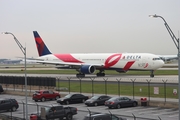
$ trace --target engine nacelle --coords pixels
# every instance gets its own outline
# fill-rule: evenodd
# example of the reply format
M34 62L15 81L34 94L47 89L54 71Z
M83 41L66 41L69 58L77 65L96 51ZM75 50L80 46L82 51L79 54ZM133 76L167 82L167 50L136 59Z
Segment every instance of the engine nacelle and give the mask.
M83 65L82 67L81 65L80 72L86 74L91 74L95 72L96 68L94 66L90 65Z

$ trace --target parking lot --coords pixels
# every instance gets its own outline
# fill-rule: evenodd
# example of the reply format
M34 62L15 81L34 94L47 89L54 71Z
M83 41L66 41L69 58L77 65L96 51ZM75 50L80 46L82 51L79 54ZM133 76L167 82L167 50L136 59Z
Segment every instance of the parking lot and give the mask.
M151 119L152 120L158 120L160 119L165 120L169 120L169 119L173 120L177 120L179 111L177 108L167 108L155 107L151 107L145 106L145 107L140 105L136 107L132 107L117 109L110 109L104 106L91 107L87 107L85 104L81 103L80 104L76 104L64 105L67 106L77 107L78 111L78 114L74 116L74 120L82 120L84 116L88 114L88 109L92 112L96 112L109 113L109 111L113 114L123 117L125 117L129 119L127 120L132 120L135 118L141 120ZM16 112L10 113L12 112L4 112L0 113L3 114L15 116L21 118L25 117L24 116L23 110L24 108L22 103L25 102L25 97L23 96L9 95L5 94L1 94L0 96L3 98L15 98L19 103L19 108ZM31 97L28 97L28 115L37 111L38 110L40 110L40 106L52 105L53 104L57 102L55 101L38 102L34 102Z

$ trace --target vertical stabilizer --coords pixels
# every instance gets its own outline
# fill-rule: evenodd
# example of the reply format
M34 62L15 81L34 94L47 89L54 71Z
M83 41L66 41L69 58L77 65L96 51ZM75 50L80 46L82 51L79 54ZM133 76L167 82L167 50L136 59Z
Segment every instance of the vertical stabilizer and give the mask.
M36 45L38 52L39 56L43 56L46 55L51 54L51 53L47 47L42 39L39 35L37 31L33 31L34 36L36 44Z

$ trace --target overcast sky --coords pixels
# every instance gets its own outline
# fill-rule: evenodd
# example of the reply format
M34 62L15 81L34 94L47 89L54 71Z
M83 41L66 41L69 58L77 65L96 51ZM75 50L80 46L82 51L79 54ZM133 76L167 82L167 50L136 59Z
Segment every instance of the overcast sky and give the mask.
M26 45L27 53L27 57L38 57L38 55L32 31L38 31L52 53L84 53L127 52L134 52L132 53L140 52L151 53L163 55L168 55L177 54L177 49L165 27L162 18L150 18L149 14L156 14L162 16L167 22L177 38L178 38L178 32L180 29L180 0L0 0L0 32L8 31L14 34L24 47ZM0 58L14 58L18 56L24 57L11 35L0 34Z

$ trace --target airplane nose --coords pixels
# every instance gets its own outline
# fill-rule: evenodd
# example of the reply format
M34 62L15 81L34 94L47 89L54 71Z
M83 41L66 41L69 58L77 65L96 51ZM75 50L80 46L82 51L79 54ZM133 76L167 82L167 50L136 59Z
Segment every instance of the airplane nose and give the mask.
M159 67L163 67L165 63L163 62L165 61L161 60L159 62Z

